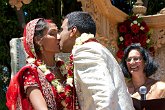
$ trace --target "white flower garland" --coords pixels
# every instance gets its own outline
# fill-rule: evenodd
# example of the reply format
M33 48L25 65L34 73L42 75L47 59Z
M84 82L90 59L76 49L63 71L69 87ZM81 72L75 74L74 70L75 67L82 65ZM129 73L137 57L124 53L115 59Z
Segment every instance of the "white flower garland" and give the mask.
M82 33L81 36L76 39L74 47L80 45L81 45L86 41L92 38L94 38L94 35L92 34Z

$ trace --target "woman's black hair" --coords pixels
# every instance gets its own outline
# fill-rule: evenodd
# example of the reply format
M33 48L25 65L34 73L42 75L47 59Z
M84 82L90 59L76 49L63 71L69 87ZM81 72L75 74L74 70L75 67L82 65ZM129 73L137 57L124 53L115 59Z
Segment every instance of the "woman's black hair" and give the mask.
M35 27L34 37L38 37L42 38L44 36L46 28L47 30L48 28L48 24L46 20L42 18L40 19L39 19ZM41 49L40 45L39 45L33 41L34 43L35 53L36 51L37 56L40 55L40 47Z
M42 19L38 20L38 21L35 27L35 31L34 36L37 37L35 36L39 37L43 37L44 35L44 30L48 28L47 23L45 19Z
M153 57L151 57L150 53L145 49L142 47L141 46L139 43L135 43L127 47L124 51L124 55L120 64L121 70L122 68L123 73L126 78L131 78L132 76L128 70L126 63L126 61L125 61L127 58L130 51L135 49L139 51L145 63L144 70L143 70L146 75L146 77L148 77L155 73L156 72L158 68L158 64L154 61Z

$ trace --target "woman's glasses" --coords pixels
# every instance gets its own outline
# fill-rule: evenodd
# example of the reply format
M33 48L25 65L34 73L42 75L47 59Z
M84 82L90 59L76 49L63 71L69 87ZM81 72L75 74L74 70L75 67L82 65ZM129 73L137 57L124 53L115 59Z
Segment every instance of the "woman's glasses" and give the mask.
M129 57L131 58L127 58L125 61L128 63L129 63L133 60L135 62L139 62L143 59L140 57Z

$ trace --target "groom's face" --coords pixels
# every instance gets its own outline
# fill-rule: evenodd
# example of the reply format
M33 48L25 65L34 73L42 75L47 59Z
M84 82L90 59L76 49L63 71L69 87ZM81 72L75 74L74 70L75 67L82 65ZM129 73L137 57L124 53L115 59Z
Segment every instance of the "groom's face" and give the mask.
M64 19L64 20L61 27L60 38L60 50L65 53L70 53L72 50L73 46L75 42L75 38L73 34L73 29L68 30L68 19Z

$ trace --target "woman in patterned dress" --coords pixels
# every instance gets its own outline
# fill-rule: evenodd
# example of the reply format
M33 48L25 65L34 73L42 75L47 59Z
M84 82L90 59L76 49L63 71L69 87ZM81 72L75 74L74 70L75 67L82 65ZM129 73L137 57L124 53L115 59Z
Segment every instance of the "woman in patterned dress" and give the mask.
M33 20L28 23L27 24L24 30L24 46L25 50L28 55L27 61L26 59L27 64L19 70L19 71L11 80L6 95L7 102L6 104L9 110L56 110L60 110L64 108L61 104L60 100L58 100L57 89L54 85L53 87L51 81L52 83L53 78L57 78L59 83L56 84L64 83L62 82L65 81L65 76L61 73L59 68L58 67L62 64L57 64L57 62L54 58L55 54L60 52L59 47L59 40L57 39L57 35L58 29L56 25L49 20L46 20L42 18L38 18ZM44 74L48 72L55 74L54 75L47 73L47 75ZM49 75L48 79L47 77Z

